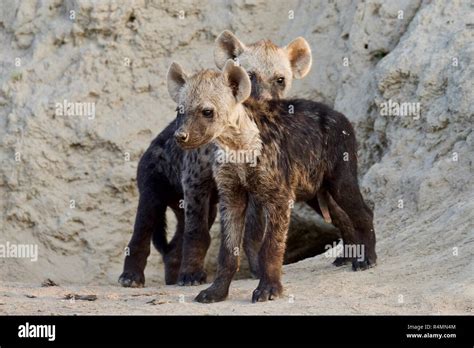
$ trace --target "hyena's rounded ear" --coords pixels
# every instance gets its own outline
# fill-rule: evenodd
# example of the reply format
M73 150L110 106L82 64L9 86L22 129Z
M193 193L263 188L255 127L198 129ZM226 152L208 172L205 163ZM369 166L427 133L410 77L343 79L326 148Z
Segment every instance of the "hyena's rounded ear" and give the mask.
M170 67L168 71L167 78L167 85L169 94L172 99L177 103L179 103L179 94L180 90L184 85L186 81L187 76L181 66L177 63L173 62Z
M245 50L245 46L231 31L225 30L217 37L216 42L216 46L214 51L214 55L215 63L218 68L222 70L228 59L233 59L237 57Z
M291 64L294 79L300 79L306 76L310 70L312 63L312 58L311 49L309 45L305 39L301 37L298 37L286 46L285 49L287 51L289 60Z
M237 103L242 103L250 96L251 92L251 82L247 73L243 68L239 66L230 58L226 63L223 69L223 75L225 80L227 84L232 90L234 96Z

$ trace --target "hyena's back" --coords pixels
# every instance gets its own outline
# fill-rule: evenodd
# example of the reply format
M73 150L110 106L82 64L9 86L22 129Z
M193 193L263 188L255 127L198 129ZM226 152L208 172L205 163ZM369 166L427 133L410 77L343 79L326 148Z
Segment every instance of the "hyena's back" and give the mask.
M323 104L303 99L274 100L263 103L249 99L245 104L250 111L259 129L264 146L272 146L278 149L278 157L279 168L283 173L284 178L288 183L295 179L295 170L301 167L306 174L318 176L323 173L326 180L338 175L337 171L344 166L349 166L349 171L356 176L357 169L356 146L355 132L349 120L342 114ZM313 168L313 171L307 171L306 168ZM306 200L302 196L300 200Z

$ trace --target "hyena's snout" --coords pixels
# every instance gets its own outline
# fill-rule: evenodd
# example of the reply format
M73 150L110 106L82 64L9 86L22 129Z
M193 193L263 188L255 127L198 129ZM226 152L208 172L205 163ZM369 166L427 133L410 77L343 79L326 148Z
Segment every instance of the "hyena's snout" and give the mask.
M189 133L184 131L180 129L178 129L174 134L174 136L177 142L181 144L182 144L186 143L189 139Z

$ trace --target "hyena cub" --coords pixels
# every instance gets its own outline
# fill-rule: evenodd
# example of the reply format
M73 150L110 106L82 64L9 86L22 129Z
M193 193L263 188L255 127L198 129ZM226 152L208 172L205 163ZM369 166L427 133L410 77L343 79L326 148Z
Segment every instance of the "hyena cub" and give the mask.
M129 252L125 259L124 268L119 280L123 287L142 287L145 282L144 272L152 241L156 248L163 256L165 267L165 284L191 285L205 282L204 260L210 241L209 230L216 216L217 190L212 174L212 145L189 151L183 151L176 143L174 136L178 124L175 119L153 141L140 160L138 168L137 180L140 196L133 234L128 246ZM221 69L228 59L236 59L246 68L253 82L251 95L255 98L283 98L291 87L292 80L302 78L309 72L311 65L311 50L304 38L297 38L282 48L265 39L248 45L243 43L229 31L223 31L217 39L214 53L216 65ZM252 237L245 241L245 248L250 258L254 273L258 273L256 258L261 238L257 233L248 233ZM165 214L168 207L172 209L177 219L177 227L173 238L168 242L166 235L166 223ZM249 227L257 231L261 231L262 218L257 213L247 219Z
M217 184L223 230L216 278L213 284L196 297L197 302L211 302L222 301L227 297L230 283L238 267L240 246L243 238L246 211L252 199L262 206L267 222L266 229L258 256L260 275L259 284L252 297L253 302L269 300L282 295L281 272L292 201L312 201L318 193L324 195L335 224L340 230L345 244L364 247L364 258L352 258L353 264L369 262L375 264L375 236L373 228L373 214L364 202L358 186L357 173L356 140L352 126L345 116L320 103L299 99L258 101L250 98L252 84L246 71L229 59L222 72L205 70L191 76L186 76L180 66L175 63L171 65L168 75L168 87L171 97L180 105L183 112L179 114L178 121L181 131L187 136L176 138L183 149L193 149L211 142L216 145L216 154L240 151L258 155L257 164L213 161L213 173Z

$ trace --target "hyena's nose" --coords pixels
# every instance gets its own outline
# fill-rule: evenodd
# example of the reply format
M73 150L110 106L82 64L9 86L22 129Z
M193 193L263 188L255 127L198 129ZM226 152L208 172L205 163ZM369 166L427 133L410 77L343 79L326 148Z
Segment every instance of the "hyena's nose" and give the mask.
M181 143L184 143L188 141L189 139L189 133L181 131L176 131L174 135L176 140Z

